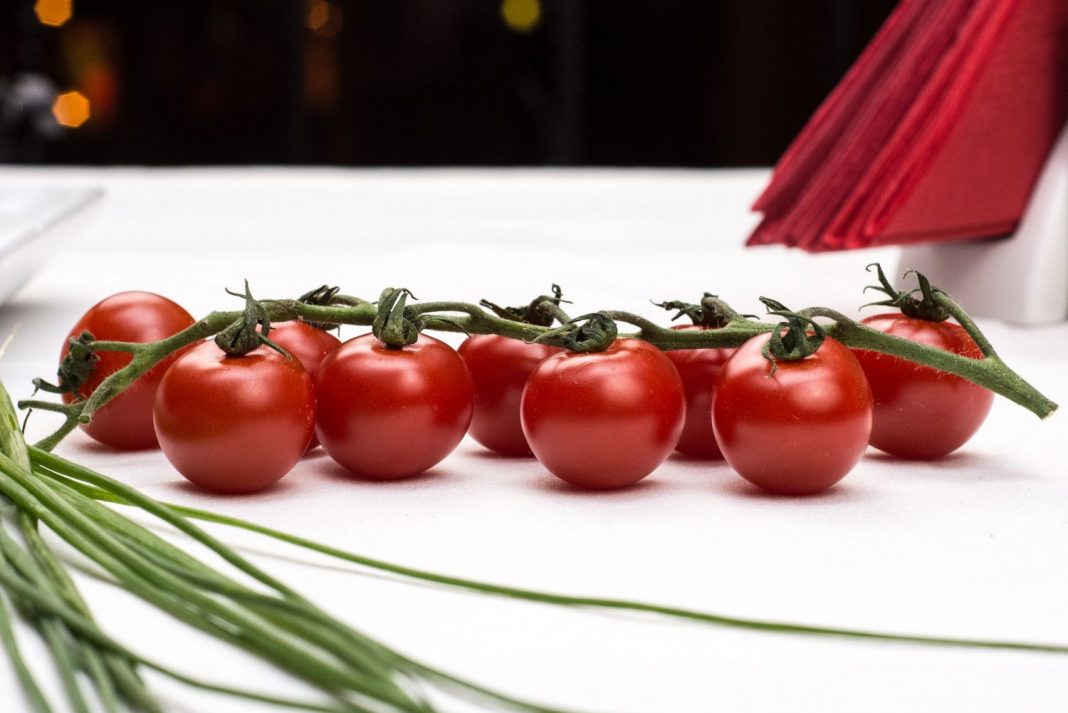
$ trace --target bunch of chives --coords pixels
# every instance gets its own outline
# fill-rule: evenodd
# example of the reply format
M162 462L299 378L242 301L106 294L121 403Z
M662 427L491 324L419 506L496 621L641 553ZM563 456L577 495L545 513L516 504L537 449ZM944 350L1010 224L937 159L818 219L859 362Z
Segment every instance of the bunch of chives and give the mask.
M138 672L142 668L152 669L193 686L288 708L345 713L432 713L435 709L425 694L430 684L481 700L495 708L551 713L554 709L518 700L411 659L340 621L194 524L189 518L110 479L102 481L121 490L123 497L199 542L220 557L232 571L228 573L206 565L134 521L119 514L57 474L49 478L43 464L33 465L31 455L47 460L51 454L25 446L11 402L0 385L0 493L6 506L0 529L0 584L20 616L35 628L47 644L59 672L70 711L89 713L89 704L80 684L89 680L105 710L161 711ZM107 635L93 619L63 565L37 530L42 524L106 572L113 582L174 618L264 660L311 685L323 695L320 701L295 700L196 679L132 651ZM53 710L21 655L6 603L0 598L0 636L32 707L42 713ZM242 584L234 575L249 577L257 586ZM21 542L7 530L17 524Z

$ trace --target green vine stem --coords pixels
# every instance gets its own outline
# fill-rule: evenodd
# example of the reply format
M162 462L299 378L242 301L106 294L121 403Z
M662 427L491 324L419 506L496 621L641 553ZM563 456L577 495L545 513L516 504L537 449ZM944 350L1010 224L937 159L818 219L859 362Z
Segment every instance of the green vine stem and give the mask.
M817 307L800 311L806 316L827 318L834 322L825 329L828 335L852 348L870 350L894 355L957 375L1003 396L1031 411L1041 418L1046 418L1058 408L1057 404L1043 395L1002 361L981 331L959 306L942 293L936 297L973 338L984 354L984 359L975 359L928 347L866 327L831 309Z
M825 332L850 348L877 351L955 374L1005 397L1045 419L1058 407L1003 362L972 319L944 293L935 289L932 297L960 323L982 349L984 359L972 359L877 332L831 309L815 307L797 311L801 316L831 320ZM141 344L99 340L91 344L98 351L120 351L132 354L132 362L103 381L88 399L66 404L34 399L18 402L21 409L38 409L61 413L65 418L59 429L35 445L50 451L80 423L88 423L91 415L165 357L182 348L201 341L235 325L246 316L244 311L215 311L183 331L165 339ZM673 330L634 313L610 310L597 313L638 328L636 332L619 336L642 339L663 350L737 347L754 336L772 331L776 325L749 319L717 300L731 320L722 328L711 330ZM531 342L552 328L513 320L489 312L477 305L443 300L404 306L404 317L418 324L420 329L471 334L495 334ZM332 293L329 305L289 299L260 301L264 318L273 322L300 320L323 325L373 325L380 312L377 305L359 298Z

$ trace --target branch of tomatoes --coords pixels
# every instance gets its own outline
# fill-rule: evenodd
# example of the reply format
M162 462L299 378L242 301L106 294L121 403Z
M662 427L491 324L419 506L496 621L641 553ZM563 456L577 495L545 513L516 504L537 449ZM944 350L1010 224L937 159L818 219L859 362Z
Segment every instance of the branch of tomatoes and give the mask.
M520 311L483 302L481 306L462 302L445 301L403 305L403 318L422 330L498 335L529 342L541 341L573 349L589 350L596 340L576 338L576 330L592 323L622 322L638 328L636 332L618 336L640 339L662 350L738 347L755 336L778 329L782 326L760 321L741 314L711 294L706 294L701 307L720 316L720 328L699 330L680 330L662 326L640 315L622 311L603 311L576 318L555 329L544 320L526 321ZM932 287L922 275L917 275L926 300L956 320L978 344L985 358L975 359L896 337L865 326L832 309L814 306L794 313L805 320L830 320L822 327L826 335L851 348L884 353L954 374L1003 396L1045 419L1057 409L1057 405L1006 365L969 315L946 294ZM19 402L20 409L40 409L64 414L64 423L36 446L49 451L81 423L88 423L93 414L165 358L186 347L244 324L249 318L250 309L242 311L216 311L169 338L147 343L92 341L92 348L99 352L114 351L130 353L132 361L109 377L87 398L64 404L32 399ZM258 313L265 322L300 320L320 326L354 325L371 326L381 318L379 304L339 293L337 289L324 286L295 299L264 300L257 303ZM526 308L526 315L540 312L564 319L558 289L553 296L543 296ZM668 308L680 307L682 303L663 303ZM386 289L382 295L400 292Z

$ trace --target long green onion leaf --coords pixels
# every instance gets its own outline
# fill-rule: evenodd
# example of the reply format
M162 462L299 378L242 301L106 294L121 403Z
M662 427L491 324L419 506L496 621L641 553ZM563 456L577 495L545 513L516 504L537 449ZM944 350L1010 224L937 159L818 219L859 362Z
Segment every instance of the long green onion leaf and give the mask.
M733 628L774 633L833 637L936 646L1009 650L1054 654L1068 654L1068 645L1059 644L901 634L848 628L828 627L728 616L682 608L616 598L584 597L526 589L450 576L371 558L238 518L180 505L155 503L156 507L169 509L174 514L258 533L267 537L351 563L421 581L488 594L555 605L629 611L661 615L667 617ZM45 451L31 447L29 456L42 473L78 480L97 489L84 491L88 495L120 504L141 507L146 497L118 481Z

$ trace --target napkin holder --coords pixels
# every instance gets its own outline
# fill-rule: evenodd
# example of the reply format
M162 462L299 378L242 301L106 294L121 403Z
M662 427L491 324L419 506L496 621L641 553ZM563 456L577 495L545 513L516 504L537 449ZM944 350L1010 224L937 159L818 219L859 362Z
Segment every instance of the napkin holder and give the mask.
M898 273L911 269L924 273L936 285L956 300L973 316L996 318L1013 323L1031 325L1068 320L1068 125L1065 126L1044 166L1016 232L1005 238L914 246L902 249Z

